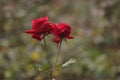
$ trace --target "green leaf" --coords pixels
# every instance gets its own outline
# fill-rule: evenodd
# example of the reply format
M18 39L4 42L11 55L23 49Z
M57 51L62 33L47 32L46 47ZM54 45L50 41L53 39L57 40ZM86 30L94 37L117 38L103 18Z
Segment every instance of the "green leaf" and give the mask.
M60 69L62 66L62 64L58 64L57 63L56 68Z
M34 65L36 64L30 64L29 67L30 68L33 70L36 70L38 68Z
M41 66L41 70L44 71L45 71L49 70L49 65L44 64L44 65Z
M71 59L69 60L63 64L62 63L62 68L65 67L67 67L76 62L76 60L75 59Z
M45 71L49 70L50 67L48 66L50 65L44 64L45 65L35 64L30 64L29 67L34 70Z
M43 66L39 64L34 65L36 66L39 71L42 71L41 67Z

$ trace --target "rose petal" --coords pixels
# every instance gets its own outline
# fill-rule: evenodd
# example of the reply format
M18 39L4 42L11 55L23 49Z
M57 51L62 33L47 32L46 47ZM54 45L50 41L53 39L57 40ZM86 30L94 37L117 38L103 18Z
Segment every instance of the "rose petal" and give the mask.
M73 39L75 37L71 36L68 36L67 39Z
M45 23L48 19L47 15L46 17L41 18L37 18L33 20L32 21L32 29L36 30L40 30L39 29L43 23Z
M35 34L34 35L33 33L32 38L36 39L40 41L43 39L43 36Z
M62 40L58 37L56 38L54 38L53 41L57 43L58 43Z
M38 31L34 30L25 30L25 33L34 34L34 33L38 33Z
M53 31L52 24L51 22L45 22L45 24L44 22L40 28L40 30L44 33L49 34Z
M62 38L66 38L70 35L71 31L71 29L69 25L65 23L60 23L56 26L54 26L54 33L53 34L58 37Z

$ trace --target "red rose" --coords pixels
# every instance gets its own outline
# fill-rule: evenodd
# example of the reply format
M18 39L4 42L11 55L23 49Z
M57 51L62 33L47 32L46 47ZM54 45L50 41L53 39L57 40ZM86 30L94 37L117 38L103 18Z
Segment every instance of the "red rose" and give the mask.
M48 17L43 17L45 18L39 18L32 20L32 30L25 30L26 33L31 34L33 38L38 40L42 40L44 36L42 35L47 35L51 33L53 31L52 24L53 23L48 22Z
M74 39L72 38L74 37L70 36L71 32L71 28L68 24L62 23L57 24L59 25L54 25L53 27L54 29L53 34L57 37L53 39L53 41L58 43L63 39L67 39L65 38L70 39Z

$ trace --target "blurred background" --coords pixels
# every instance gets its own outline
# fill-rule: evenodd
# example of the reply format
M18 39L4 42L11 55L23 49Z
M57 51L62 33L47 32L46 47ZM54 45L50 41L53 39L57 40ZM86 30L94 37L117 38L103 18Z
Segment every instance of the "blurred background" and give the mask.
M33 39L32 39L30 35L24 33L24 30L29 29L31 29L31 21L35 18L40 17L49 16L49 20L54 23L63 22L65 22L69 24L72 28L72 34L75 38L72 40L68 40L68 42L63 42L61 52L59 63L63 63L67 61L72 58L77 60L75 64L67 68L62 69L64 70L54 72L54 76L56 77L56 80L120 80L120 0L0 0L0 80L45 80L46 76L45 74L38 71L35 71L30 68L29 69L29 64L41 64L46 63L45 56L45 52L43 42L39 42ZM48 48L50 55L51 62L54 62L55 60L56 55L57 51L56 44L49 40L48 41Z

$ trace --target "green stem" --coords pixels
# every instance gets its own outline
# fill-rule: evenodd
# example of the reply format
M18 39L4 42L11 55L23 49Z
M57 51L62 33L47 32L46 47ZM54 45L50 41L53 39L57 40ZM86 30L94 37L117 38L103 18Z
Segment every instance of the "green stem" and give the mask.
M52 74L52 70L51 72L52 68L52 67L49 60L49 55L47 51L47 46L45 36L44 34L44 45L46 52L46 59L49 66L49 71L48 76L49 74L49 80L52 80L53 75Z
M62 39L61 41L58 45L58 53L56 59L55 66L56 66L59 58L61 45L62 43Z
M49 67L50 66L49 57L49 55L47 51L47 46L45 36L44 38L44 45L46 52L47 56L46 54L46 59L48 63Z

